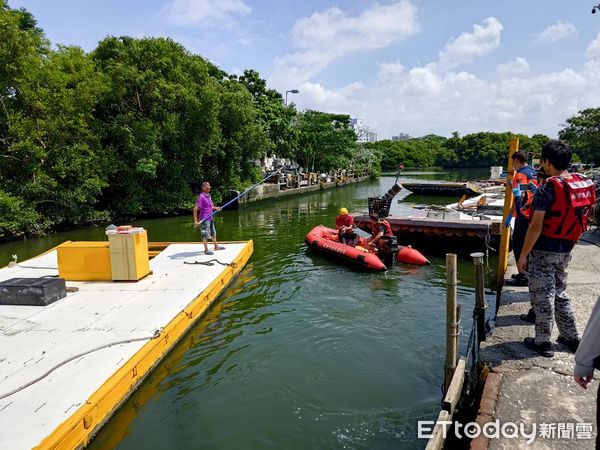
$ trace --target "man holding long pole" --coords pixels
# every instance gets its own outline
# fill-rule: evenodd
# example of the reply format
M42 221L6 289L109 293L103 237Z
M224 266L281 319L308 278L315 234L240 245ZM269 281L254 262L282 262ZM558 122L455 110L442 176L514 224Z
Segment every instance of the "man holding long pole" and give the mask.
M259 182L253 185L221 207L215 207L210 196L211 185L205 181L201 184L202 192L198 198L196 204L193 209L194 227L200 226L206 255L214 254L208 250L208 245L207 241L210 236L212 238L215 250L220 250L225 248L218 245L216 238L216 230L213 221L213 216L221 211L225 208L241 198L265 182L274 175L280 172L283 167L269 174ZM198 221L198 211L200 208L200 221Z
M213 255L213 252L209 251L208 244L208 239L211 238L214 245L214 250L220 250L225 248L218 245L216 234L216 229L214 225L213 216L213 211L221 211L222 207L217 207L213 205L210 193L211 187L209 182L203 181L201 187L202 191L197 200L193 210L194 228L200 226L201 230L201 235L203 242L206 255ZM198 220L198 210L200 210L200 223Z

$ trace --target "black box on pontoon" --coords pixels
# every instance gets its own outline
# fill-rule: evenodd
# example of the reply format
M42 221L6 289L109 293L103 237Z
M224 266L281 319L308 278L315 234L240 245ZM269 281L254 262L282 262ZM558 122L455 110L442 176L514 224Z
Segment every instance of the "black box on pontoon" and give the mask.
M65 279L61 278L14 278L0 282L0 305L22 305L45 306L54 302L66 296L66 286Z

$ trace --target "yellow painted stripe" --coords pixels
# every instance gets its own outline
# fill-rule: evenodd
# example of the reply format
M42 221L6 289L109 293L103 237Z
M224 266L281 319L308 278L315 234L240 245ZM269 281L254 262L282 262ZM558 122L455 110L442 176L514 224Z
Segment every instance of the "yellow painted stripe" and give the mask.
M105 382L73 415L60 425L35 448L43 449L70 449L86 446L94 435L100 428L133 392L137 386L164 357L202 315L237 274L243 269L253 252L253 241L249 240L234 262L238 264L236 268L229 266L214 281L165 327L158 338L149 341Z

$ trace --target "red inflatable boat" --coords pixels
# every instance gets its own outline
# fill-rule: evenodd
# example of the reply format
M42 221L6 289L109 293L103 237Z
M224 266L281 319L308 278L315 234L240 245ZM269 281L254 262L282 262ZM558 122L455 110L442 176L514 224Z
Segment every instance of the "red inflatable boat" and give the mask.
M343 261L354 266L369 270L380 271L387 270L384 264L375 254L338 242L338 231L321 225L314 227L306 236L304 241L315 251L323 254Z

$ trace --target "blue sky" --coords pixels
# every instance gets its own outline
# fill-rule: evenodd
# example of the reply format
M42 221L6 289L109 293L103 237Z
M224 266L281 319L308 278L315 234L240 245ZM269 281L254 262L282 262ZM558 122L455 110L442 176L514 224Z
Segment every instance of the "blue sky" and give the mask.
M565 119L585 107L600 107L600 13L591 15L591 7L598 1L564 0L452 0L348 1L198 0L8 0L11 7L24 7L33 13L52 42L80 46L89 52L106 35L169 36L229 72L240 72L247 68L257 69L273 88L280 90L299 89L301 93L291 96L300 109L309 108L350 114L361 119L383 139L404 131L414 136L435 133L448 136L451 132L508 131L556 135Z

